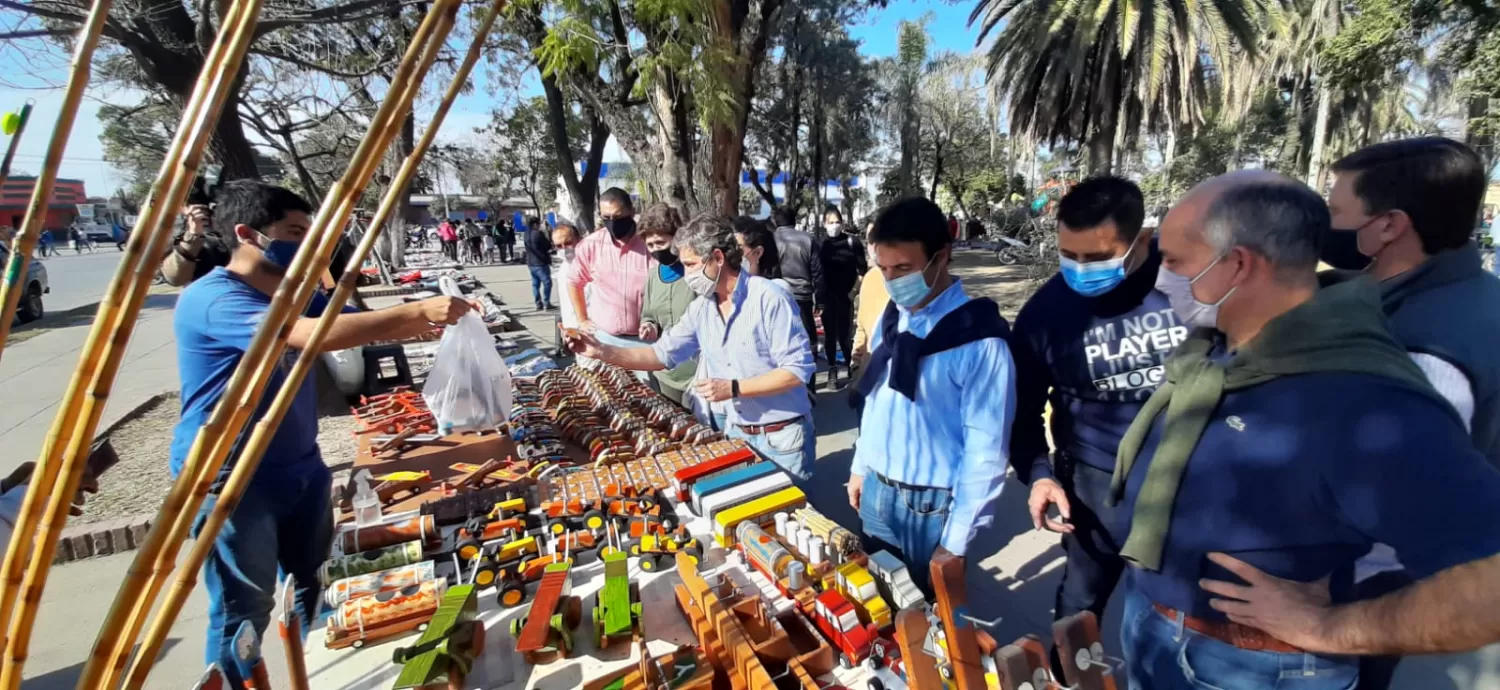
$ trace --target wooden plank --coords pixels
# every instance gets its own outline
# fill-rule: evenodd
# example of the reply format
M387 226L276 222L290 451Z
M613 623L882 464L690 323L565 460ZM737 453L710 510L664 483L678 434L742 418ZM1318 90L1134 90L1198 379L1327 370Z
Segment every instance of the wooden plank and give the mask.
M544 574L541 580L535 597L528 613L526 623L518 639L516 648L518 652L535 651L545 647L551 630L550 619L556 609L570 575L569 571L552 571Z
M958 690L986 690L985 674L982 656L975 633L974 624L965 618L967 611L966 600L964 562L962 558L949 554L932 558L930 572L938 604L937 608L945 636L947 659L953 671Z

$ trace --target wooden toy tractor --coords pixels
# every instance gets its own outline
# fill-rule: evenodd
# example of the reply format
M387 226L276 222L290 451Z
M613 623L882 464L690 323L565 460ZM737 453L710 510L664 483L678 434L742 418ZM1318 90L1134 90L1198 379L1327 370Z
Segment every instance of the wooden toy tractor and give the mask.
M596 646L600 649L608 648L610 641L642 635L641 623L642 607L637 584L631 582L628 573L628 557L623 552L614 552L604 556L605 577L603 588L596 596L593 612L593 618Z

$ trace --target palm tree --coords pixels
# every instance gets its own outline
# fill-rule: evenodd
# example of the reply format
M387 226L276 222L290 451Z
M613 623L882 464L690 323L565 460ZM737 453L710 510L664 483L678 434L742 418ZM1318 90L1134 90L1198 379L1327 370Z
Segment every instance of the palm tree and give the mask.
M1172 126L1180 137L1202 121L1216 67L1228 64L1237 51L1255 56L1259 34L1280 20L1276 0L1201 0L1197 2L1171 2L1164 0L978 0L969 23L981 22L981 42L1005 22L988 47L988 73L991 86L1007 96L1012 131L1041 140L1086 145L1092 173L1110 172L1117 144L1132 144L1140 131L1158 132Z

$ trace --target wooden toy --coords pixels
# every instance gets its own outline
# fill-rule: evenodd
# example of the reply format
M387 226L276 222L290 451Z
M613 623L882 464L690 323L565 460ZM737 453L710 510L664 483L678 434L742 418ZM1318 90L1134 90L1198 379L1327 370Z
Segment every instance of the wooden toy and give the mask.
M924 648L929 638L931 624L925 611L918 609L910 608L899 611L895 617L894 637L899 647L903 661L904 677L910 690L945 690L945 683L937 667L937 660Z
M774 514L779 511L789 511L806 504L806 496L799 488L790 487L775 493L719 511L713 521L714 536L721 546L728 547L733 546L735 537L735 529L741 522L752 521L758 524L765 524L773 519Z
M537 664L568 657L574 647L572 632L581 621L581 600L571 595L570 562L549 563L527 616L512 620L510 633L516 638L516 650L528 663Z
M245 690L271 690L269 674L261 654L260 641L251 621L245 620L239 627L233 639L234 659L239 674L242 680Z
M625 551L631 556L638 557L641 570L651 572L661 569L676 554L683 554L695 561L701 560L703 555L702 544L683 527L679 527L670 533L648 532L637 538L630 539L625 545Z
M726 490L743 483L754 480L779 471L779 469L774 463L763 461L754 463L740 469L694 483L690 491L690 501L686 504L695 515L703 516L701 505L704 498L717 492Z
M838 565L851 560L859 560L863 552L862 542L859 536L839 525L810 506L805 506L794 511L792 517L796 519L800 525L807 527L815 535L823 539L832 560Z
M428 488L432 483L430 472L418 472L407 471L392 473L372 478L373 482L371 488L381 503L387 506L402 499L417 495ZM352 510L351 502L357 490L355 476L351 475L350 479L344 486L339 495L339 507L346 512Z
M925 599L919 588L914 584L904 563L896 556L883 550L868 555L866 567L876 579L877 585L885 599L899 609L921 608L925 606Z
M475 660L483 651L485 635L484 623L478 619L478 597L473 585L460 585L449 588L444 594L441 603L414 646L396 648L393 658L402 668L393 686L394 690L446 690L462 686Z
M687 555L679 555L676 566L683 583L674 588L680 609L688 619L704 651L712 664L729 676L730 687L751 690L775 690L779 688L797 688L815 690L821 686L797 657L791 655L792 646L786 632L769 618L758 597L742 595L731 586L730 591L721 593L699 574L697 565ZM768 670L767 659L779 668L775 674Z
M425 629L427 622L438 608L447 585L446 579L431 580L396 591L390 591L346 601L340 605L328 622L325 645L332 649L351 647L357 648Z
M1097 618L1091 611L1084 611L1053 622L1054 642L1057 648L1063 677L1080 690L1115 690L1116 684L1108 662L1105 657Z
M435 564L432 560L337 580L328 585L324 593L324 600L331 607L336 608L346 601L383 592L396 591L426 581L435 579Z
M689 502L691 498L690 491L695 483L718 475L735 471L760 461L759 456L747 447L742 447L734 451L678 470L673 475L672 481L673 489L676 494L674 498L680 502Z
M812 610L817 594L806 574L806 565L796 557L787 545L753 522L745 521L736 527L736 546L750 564L772 582L781 593L798 604L804 612Z
M933 557L930 566L931 577L938 603L937 610L941 625L942 638L946 641L946 661L938 669L945 677L955 679L960 690L980 690L987 687L985 679L985 660L988 656L981 652L973 623L967 617L963 559L950 554Z
M422 541L411 541L404 543L367 551L345 555L326 562L319 568L319 579L321 584L325 586L336 580L420 562L424 560Z
M676 650L653 658L646 649L645 642L638 643L640 663L583 683L582 690L708 690L713 686L714 668L700 648L690 645L679 646Z
M603 588L596 596L592 614L595 632L595 644L600 649L606 649L611 641L629 636L638 636L642 634L641 623L642 607L637 585L631 582L628 573L628 558L624 553L616 552L606 555L603 559L605 572Z
M544 579L550 566L560 564L572 564L572 559L560 553L549 555L530 557L523 557L511 560L493 562L492 581L498 587L497 600L502 607L514 607L524 602L527 595L527 585ZM491 566L481 566L475 579L477 584L486 579L482 576L486 568Z
M343 552L348 553L362 552L414 541L432 544L439 540L439 533L433 517L420 515L402 521L381 523L364 527L354 526L340 532L339 539Z
M462 525L475 516L485 515L491 512L495 505L517 498L529 497L536 482L535 478L523 476L512 481L503 481L496 485L473 490L462 491L448 497L423 503L419 511L421 515L431 515L440 526Z
M741 505L785 489L793 485L791 477L783 472L778 471L717 492L707 496L701 502L701 515L709 520L710 524L721 511L729 507Z
M296 600L296 590L297 584L294 576L288 574L283 585L282 594L282 612L278 623L279 633L282 640L287 662L289 685L292 690L309 690L310 686L306 664L301 621Z
M874 626L862 624L854 607L844 596L835 591L826 591L816 597L812 618L818 629L840 651L839 664L847 668L865 660L871 649L871 643L876 639L877 631Z
M888 628L893 622L889 606L881 596L870 572L857 563L849 562L839 566L835 570L836 576L834 580L837 591L844 595L857 609L863 622L874 625L878 629Z
M998 649L995 655L995 662L997 669L997 685L1000 690L1057 690L1060 686L1055 683L1048 668L1047 651L1035 635L1026 635L1011 644Z

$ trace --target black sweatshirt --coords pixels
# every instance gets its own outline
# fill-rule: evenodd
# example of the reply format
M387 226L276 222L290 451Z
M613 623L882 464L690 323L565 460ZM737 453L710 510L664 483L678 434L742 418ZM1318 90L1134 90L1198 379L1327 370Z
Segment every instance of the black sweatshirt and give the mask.
M1113 471L1118 443L1143 404L1164 378L1163 365L1168 355L1187 335L1188 329L1180 325L1165 296L1154 289L1161 258L1153 243L1147 261L1111 291L1096 297L1085 297L1072 290L1060 275L1055 275L1021 308L1011 342L1017 373L1017 405L1011 445L1012 463L1023 482L1052 475L1043 417L1045 404L1052 403L1050 426L1057 451L1072 460L1106 471Z
M819 287L818 304L826 304L829 296L840 297L847 302L850 294L868 270L868 261L863 243L858 239L846 233L841 233L836 237L824 238L818 248L818 254L821 264L823 283Z

